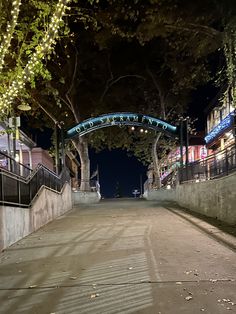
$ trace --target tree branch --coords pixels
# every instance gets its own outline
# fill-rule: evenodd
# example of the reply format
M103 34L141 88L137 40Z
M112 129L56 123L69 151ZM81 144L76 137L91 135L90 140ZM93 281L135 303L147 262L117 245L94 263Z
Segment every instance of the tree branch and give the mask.
M73 73L70 85L68 90L65 95L66 100L68 101L69 107L73 114L77 123L79 123L80 119L80 115L78 111L77 113L74 107L73 103L71 99L70 94L73 88L76 75L77 71L78 59L78 52L75 46L75 52L76 50L75 56L75 60L73 69ZM61 96L60 98L66 103L64 99Z
M69 94L71 91L73 87L76 74L77 70L78 60L78 52L76 48L75 49L76 53L75 54L75 61L74 66L73 73L70 86L66 94L66 95L70 95Z
M36 98L32 96L31 98L35 104L39 107L40 107L40 108L54 123L55 124L59 126L60 129L61 127L59 121L46 109L44 109L46 108L42 106ZM46 103L48 102L44 99L43 101Z
M118 82L119 81L126 78L131 77L137 78L139 79L146 80L146 78L140 75L136 75L128 74L129 75L119 76L118 78L110 80L107 81L107 84L103 93L100 98L100 103L102 102L106 94L110 88L112 86Z
M190 32L197 31L205 34L213 38L214 38L223 34L219 31L215 30L215 29L208 26L191 23L189 23L184 26L176 25L165 24L164 27L168 29L180 30Z
M164 120L166 118L165 107L164 101L164 97L162 93L162 91L159 84L158 84L156 79L154 75L148 66L146 66L146 70L149 75L150 76L152 80L154 85L158 92L161 106L161 115Z

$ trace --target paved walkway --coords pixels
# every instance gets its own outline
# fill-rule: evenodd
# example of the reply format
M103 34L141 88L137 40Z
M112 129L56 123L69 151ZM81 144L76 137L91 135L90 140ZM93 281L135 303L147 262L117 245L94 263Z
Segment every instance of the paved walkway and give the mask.
M22 240L0 254L0 313L13 314L17 313L58 314L109 314L118 313L122 314L135 313L171 314L196 313L236 313L236 262L236 238L225 231L222 225L217 226L181 211L172 204L167 205L137 200L123 200L119 201L105 201L89 207L84 206L79 209L75 209ZM234 228L229 228L228 232L234 232Z

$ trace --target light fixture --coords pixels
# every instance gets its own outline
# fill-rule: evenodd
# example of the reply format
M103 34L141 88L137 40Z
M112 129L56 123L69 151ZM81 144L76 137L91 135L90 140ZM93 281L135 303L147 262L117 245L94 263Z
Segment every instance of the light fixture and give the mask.
M145 131L142 129L140 129L140 132L143 133Z
M133 127L132 125L131 130L134 131L135 129L134 125Z
M18 104L17 108L22 111L27 111L31 110L31 106L30 105L26 103L23 103L19 105Z

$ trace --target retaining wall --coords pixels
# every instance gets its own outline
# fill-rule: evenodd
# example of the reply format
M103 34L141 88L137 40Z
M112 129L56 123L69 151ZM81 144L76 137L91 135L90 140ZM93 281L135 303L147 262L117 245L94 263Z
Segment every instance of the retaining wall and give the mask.
M0 250L1 250L9 246L53 220L59 216L72 209L72 205L71 186L67 183L63 188L62 193L57 193L50 190L44 187L39 191L38 196L33 204L31 208L24 208L9 206L0 206Z
M89 204L98 203L100 201L101 197L100 193L98 192L93 192L77 191L73 191L72 194L73 205L84 204Z
M217 179L195 183L185 183L177 186L176 189L166 190L162 189L158 191L150 191L147 195L147 199L149 200L172 201L176 201L179 205L210 217L216 218L220 220L228 223L234 225L236 224L236 173Z

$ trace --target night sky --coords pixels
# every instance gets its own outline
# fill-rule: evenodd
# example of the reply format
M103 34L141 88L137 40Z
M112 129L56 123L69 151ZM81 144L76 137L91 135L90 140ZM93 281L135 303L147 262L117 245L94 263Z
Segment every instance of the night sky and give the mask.
M117 36L108 36L110 29L102 25L99 34L75 20L69 21L72 31L79 34L79 40L75 42L79 54L74 73L79 79L75 80L72 95L76 95L77 109L82 120L94 115L110 112L125 111L135 111L152 115L160 115L160 109L157 105L159 95L171 95L165 99L172 104L184 103L187 107L185 114L198 119L195 123L196 131L205 131L206 115L205 109L218 92L215 82L218 71L226 66L223 50L210 44L218 41L209 40L199 32L193 45L192 41L182 47L188 39L184 31L180 36L178 32L174 33L162 30L155 35L151 28L148 36L148 19L142 19L142 14L149 12L149 7L144 1L137 20L131 18L127 21L124 17L122 4L118 3L116 8L105 3L101 4L101 12L111 15L117 25L123 24L130 31L139 24L140 35L133 40ZM99 166L99 175L102 197L112 197L116 195L118 184L122 197L131 196L134 189L140 189L140 182L145 183L147 168L134 157L128 157L127 153L119 149L111 151L105 150L99 153L90 149L91 175ZM219 13L216 8L206 5L206 13L200 4L185 1L182 8L180 4L171 8L171 3L167 3L166 8L170 8L177 19L181 11L183 15L179 22L185 17L195 23L201 16L201 23L210 27L215 31L221 30L220 18L214 12ZM71 74L68 65L73 65L74 47L63 41L64 45L63 51L58 50L60 68L66 70L53 78L54 87L63 94L66 89L71 83ZM50 149L52 130L46 128L42 131L30 130L35 142L44 149ZM192 69L188 65L194 61L197 69L204 69L205 76L201 77L198 71L192 73L189 78L197 76L199 82L192 81L193 86L189 87L183 79L183 85L176 86L172 80L181 81L182 76L187 78ZM164 2L160 2L160 11L156 10L156 14L163 19L166 11ZM94 11L90 8L90 13L99 20L100 16L95 4ZM58 85L58 77L63 74L64 83ZM56 113L64 119L64 110ZM173 39L177 43L172 47L170 43ZM139 40L143 35L144 41L140 44ZM85 10L89 6L86 1ZM118 79L126 76L126 80ZM57 107L49 107L49 111ZM69 123L70 114L66 121ZM204 80L206 75L208 83ZM180 99L175 99L177 94ZM159 29L159 25L153 25ZM192 5L193 11L189 10ZM64 74L68 72L68 77Z
M99 172L99 178L102 197L109 198L115 197L117 190L117 185L119 185L122 198L123 197L133 197L132 191L135 189L140 189L140 182L144 183L147 178L146 174L147 168L133 156L129 157L125 151L120 149L115 149L111 151L106 150L96 153L94 149L90 149L91 174L95 171L98 164ZM204 110L211 100L213 99L217 92L217 88L211 85L207 86L203 86L199 88L192 93L192 100L189 105L188 114L193 118L199 118L195 123L195 126L198 131L204 131L205 127L205 117L203 113ZM50 138L53 130L46 128L42 131L38 131L34 130L33 135L34 139L41 148L49 149L51 145L51 141Z
M115 196L116 192L116 187L118 183L121 191L121 197L133 197L132 192L135 188L140 190L140 178L144 184L147 178L146 175L147 167L143 166L135 157L128 157L126 152L119 149L115 149L111 151L107 150L97 153L93 150L90 151L91 161L91 173L96 170L97 164L99 171L99 176L101 188L101 193L103 197L107 198L111 198Z
M144 183L147 178L146 176L147 168L133 156L129 157L126 152L120 149L115 149L111 151L106 150L96 153L94 149L90 149L91 176L96 169L98 164L99 172L99 179L101 187L101 192L102 196L106 198L110 198L115 197L116 191L116 186L119 184L122 196L123 197L133 197L132 191L136 189L140 190L140 180ZM52 132L50 129L45 128L44 132L40 131L34 131L34 140L37 141L37 145L45 149L49 149L51 145L50 139Z

